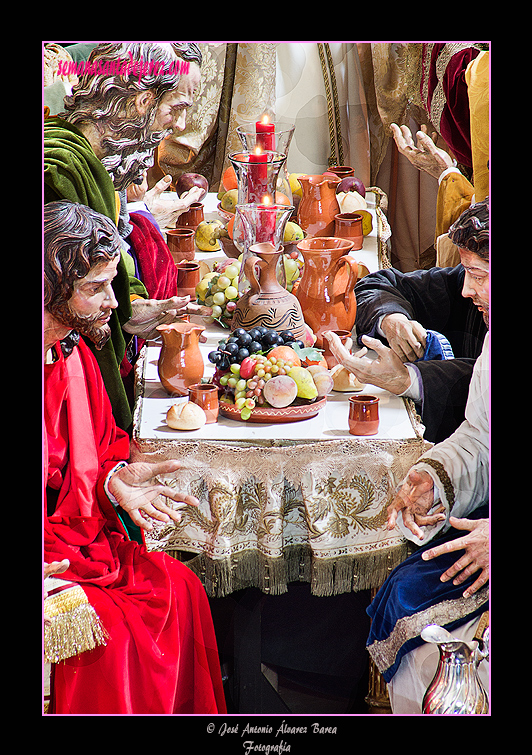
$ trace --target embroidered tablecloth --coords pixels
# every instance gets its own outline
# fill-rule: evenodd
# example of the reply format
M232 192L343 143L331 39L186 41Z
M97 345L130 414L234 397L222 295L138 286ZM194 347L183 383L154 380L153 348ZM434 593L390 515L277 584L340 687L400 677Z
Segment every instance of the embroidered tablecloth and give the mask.
M132 446L132 459L158 461L170 458L178 458L182 466L170 483L200 499L200 507L187 507L179 524L156 524L146 538L148 548L176 555L181 551L198 554L186 563L199 575L209 596L222 596L245 587L257 587L271 595L285 592L290 581L309 581L314 595L329 595L381 585L389 572L408 554L408 545L397 530L390 532L386 529L386 509L400 480L428 445L422 438L396 439L356 439L258 445L232 442L142 440L137 437Z
M190 434L169 429L165 422L166 411L175 401L164 393L157 376L158 347L150 343L136 365L136 400L131 460L180 459L181 469L169 483L201 500L199 508L187 507L179 524L156 524L146 538L148 548L178 556L184 552L194 556L186 562L202 580L209 596L222 596L245 587L257 587L274 595L286 591L289 581L310 581L313 594L328 595L380 586L392 568L407 556L408 545L398 532L386 530L386 509L400 480L430 445L422 439L422 429L410 403L370 385L364 390L380 396L380 433L372 438L356 438L348 433L348 394L333 393L328 397L327 406L316 418L280 425L265 425L237 422L225 418ZM358 256L370 271L389 265L386 252L389 230L377 189L370 190L368 208L374 217L374 226ZM225 333L212 326L206 330L207 342L202 347L205 357Z

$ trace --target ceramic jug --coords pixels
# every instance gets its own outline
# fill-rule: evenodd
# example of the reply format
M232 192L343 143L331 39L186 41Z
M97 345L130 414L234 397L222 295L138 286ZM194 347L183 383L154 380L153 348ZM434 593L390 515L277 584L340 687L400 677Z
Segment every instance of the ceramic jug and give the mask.
M188 387L200 382L204 373L204 363L199 344L199 338L204 329L202 326L186 322L176 322L157 326L157 330L162 334L162 345L158 361L158 371L160 382L167 393L173 396L183 396L188 395Z
M464 715L487 714L489 709L488 696L478 676L477 669L481 661L488 656L488 650L480 650L476 641L466 642L454 637L443 628L437 625L429 625L423 629L421 636L423 640L437 645L440 653L439 663L435 675L424 696L422 707L423 714L444 715Z
M302 194L297 213L298 223L307 237L324 236L334 236L335 215L341 213L336 194L336 188L342 179L329 175L304 175L297 177L302 188Z
M277 277L276 270L282 249L277 250L272 243L264 242L249 246L250 254L244 263L246 276L251 286L239 299L232 319L232 329L243 328L247 330L260 326L264 326L278 331L291 330L298 339L305 335L305 323L300 304L297 298L280 284Z
M358 275L358 263L348 255L354 243L344 239L333 237L316 237L303 240L296 245L304 259L303 273L296 291L296 295L301 305L304 319L317 338L315 348L323 348L324 340L321 334L326 330L345 330L351 332L354 326L356 314L356 299L354 289Z

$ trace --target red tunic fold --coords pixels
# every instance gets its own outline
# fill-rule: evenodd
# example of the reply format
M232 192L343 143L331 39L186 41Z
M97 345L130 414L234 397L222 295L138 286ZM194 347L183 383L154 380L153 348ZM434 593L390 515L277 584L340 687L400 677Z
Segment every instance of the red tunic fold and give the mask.
M109 634L108 644L52 665L52 699L50 712L57 714L213 714L226 712L216 641L208 601L199 579L183 564L165 554L149 552L144 545L131 540L103 490L104 478L114 464L129 457L129 437L115 424L98 366L88 347L80 339L80 344L66 360L61 354L56 362L44 368L45 484L59 493L54 513L44 516L44 557L46 562L68 558L71 566L61 577L80 584Z

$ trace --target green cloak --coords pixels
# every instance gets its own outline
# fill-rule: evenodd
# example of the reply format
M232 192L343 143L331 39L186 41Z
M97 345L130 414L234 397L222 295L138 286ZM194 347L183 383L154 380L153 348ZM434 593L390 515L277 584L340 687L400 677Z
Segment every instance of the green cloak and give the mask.
M95 154L91 144L77 127L58 117L51 117L44 121L44 202L68 200L86 205L117 222L117 211L116 194L110 175ZM112 335L102 350L97 350L92 343L88 342L98 362L111 403L115 420L120 427L127 431L131 429L132 413L120 371L120 366L130 337L122 329L122 325L131 318L131 293L147 298L146 291L142 283L128 273L128 267L122 255L113 284L113 289L119 306L113 312L109 323Z

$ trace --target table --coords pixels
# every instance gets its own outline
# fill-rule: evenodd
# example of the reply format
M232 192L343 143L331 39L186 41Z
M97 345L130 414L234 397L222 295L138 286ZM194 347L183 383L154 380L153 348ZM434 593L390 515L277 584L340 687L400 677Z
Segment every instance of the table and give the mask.
M143 350L136 367L136 397L131 454L132 460L158 461L171 458L179 458L182 467L168 483L199 497L200 507L186 509L179 524L157 524L146 538L148 548L176 555L183 552L194 555L186 564L200 576L209 597L224 596L249 586L273 595L285 592L290 581L309 581L313 594L324 596L376 587L382 583L391 569L407 555L407 544L398 532L386 530L386 508L399 482L411 466L430 445L422 437L421 428L409 402L371 385L364 388L380 397L380 425L378 435L362 439L348 434L347 393L331 393L326 406L315 418L287 424L259 424L239 422L222 417L217 422L192 432L172 430L165 423L166 412L177 399L167 396L157 376L158 345L150 341ZM362 251L369 270L377 269L381 262L381 223L375 222L371 238L367 237ZM201 345L206 364L205 379L213 368L205 357L227 332L214 323L206 328L207 343Z
M379 269L390 266L387 251L387 243L391 234L386 217L380 206L380 195L368 190L366 197L368 208L373 217L373 228L370 234L364 238L363 249L349 253L369 272L374 272ZM218 200L216 193L209 192L203 200L205 220L223 220L217 210ZM223 251L205 252L196 249L195 260L208 264L212 269L212 265L215 261L226 259ZM175 192L165 192L161 195L162 199L172 200L176 197ZM168 229L162 229L164 233Z

